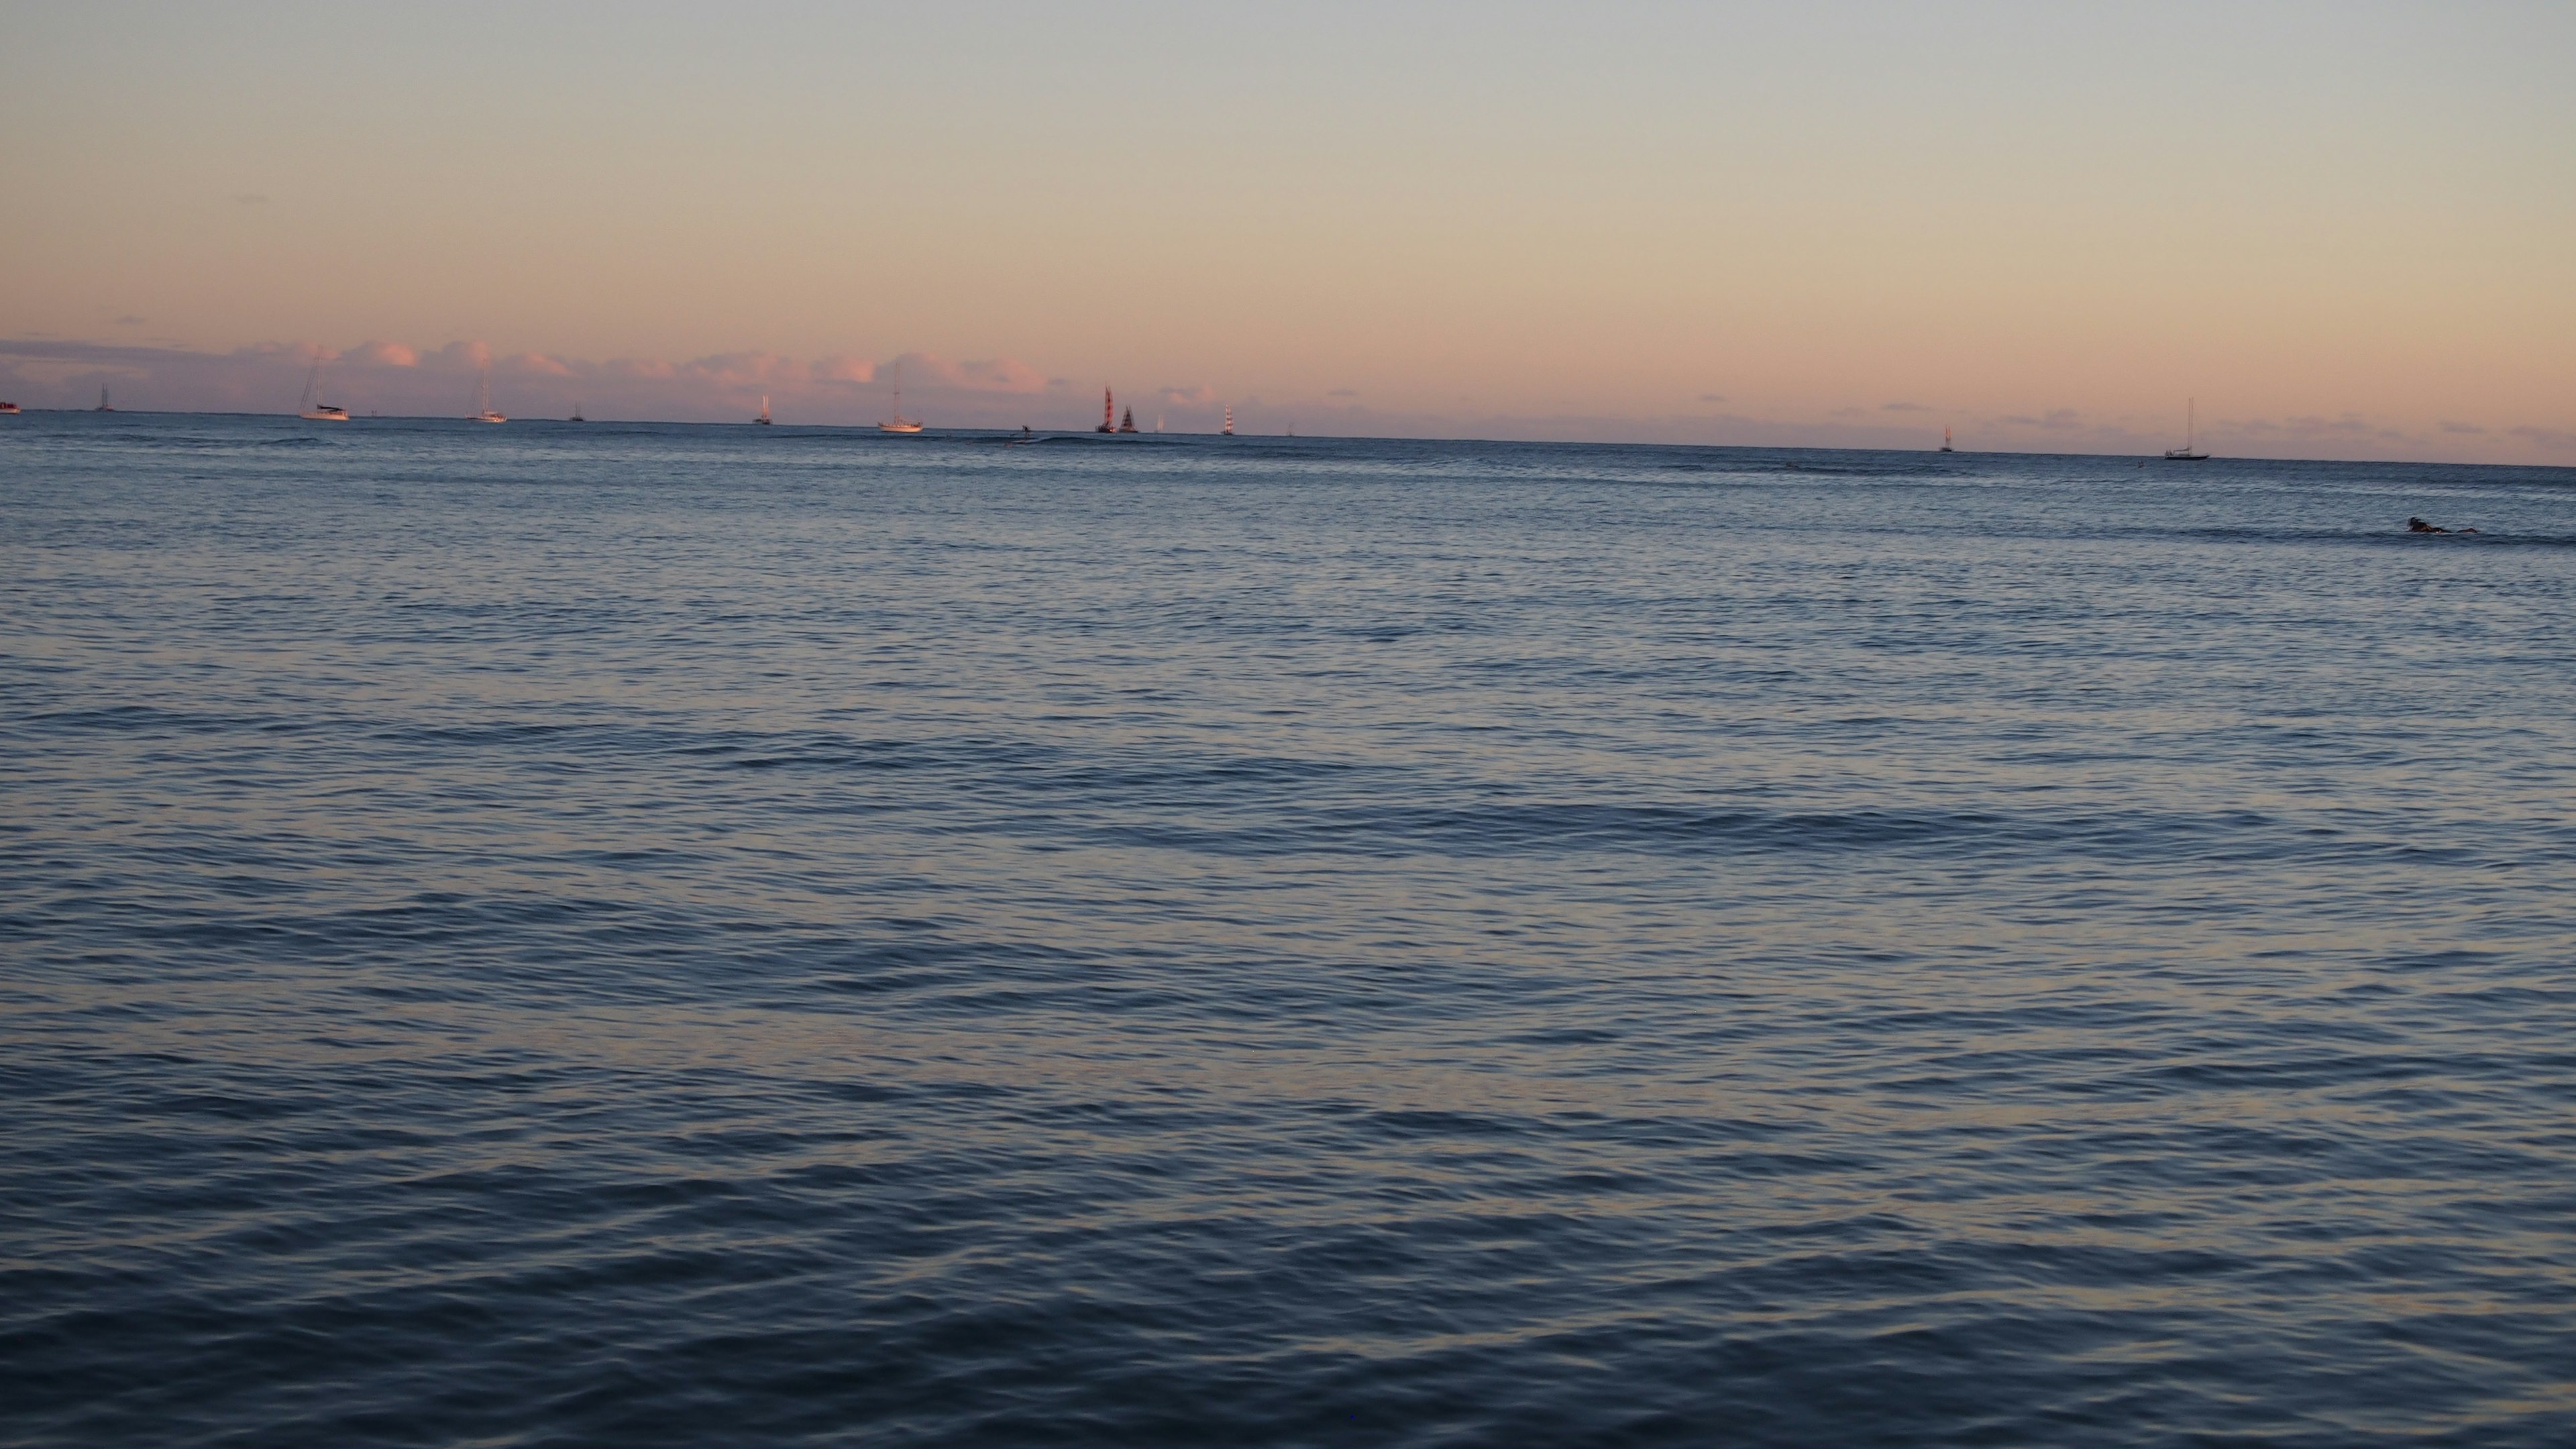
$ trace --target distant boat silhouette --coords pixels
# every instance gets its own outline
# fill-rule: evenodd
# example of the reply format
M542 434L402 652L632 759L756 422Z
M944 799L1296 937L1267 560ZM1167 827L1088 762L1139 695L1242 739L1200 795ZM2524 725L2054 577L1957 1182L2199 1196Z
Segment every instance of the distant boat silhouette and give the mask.
M764 395L762 399L759 415L753 420L757 425L772 425L772 420L768 396Z
M102 412L112 412L116 410L111 404L107 385L103 383L101 388L100 401L93 411Z
M477 412L466 420L482 423L493 424L505 423L507 418L491 408L488 389L488 366L482 372L478 381Z
M583 415L581 403L577 400L575 408L568 421L575 423L580 423L588 421Z
M350 415L345 407L321 402L318 387L318 378L321 364L317 360L309 374L307 387L299 405L298 417L307 420L348 421Z
M2162 456L2168 460L2187 460L2194 461L2205 460L2210 456L2207 452L2196 450L2196 399L2187 399L2187 420L2186 443L2183 448L2166 450Z
M1954 451L1951 436L1951 429L1945 426L1943 440L1937 452L1949 453Z
M923 423L903 416L900 398L900 361L893 366L892 385L893 416L878 425L882 432L898 434L919 434L923 429Z
M0 415L15 415L21 413L22 409L16 402L0 401Z
M1139 432L1135 423L1131 406L1125 410L1117 431L1123 434L1133 434Z

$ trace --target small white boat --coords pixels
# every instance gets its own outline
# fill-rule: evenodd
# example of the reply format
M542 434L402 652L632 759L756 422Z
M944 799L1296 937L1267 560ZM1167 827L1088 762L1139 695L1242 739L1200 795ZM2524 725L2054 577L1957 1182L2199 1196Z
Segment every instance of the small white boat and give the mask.
M879 423L881 432L897 434L917 434L923 431L924 424L920 421L905 418L902 413L900 397L900 362L895 365L892 378L893 386L892 393L893 411L890 419Z
M2196 449L2196 399L2187 399L2187 417L2186 442L2183 448L2166 450L2162 455L2165 460L2205 461L2210 456L2207 452Z
M348 421L350 415L345 407L321 402L318 388L319 365L317 361L308 377L307 387L299 403L298 417L307 420Z
M477 411L466 420L480 423L497 424L506 422L507 418L493 409L490 404L488 388L488 367L483 370L478 384Z

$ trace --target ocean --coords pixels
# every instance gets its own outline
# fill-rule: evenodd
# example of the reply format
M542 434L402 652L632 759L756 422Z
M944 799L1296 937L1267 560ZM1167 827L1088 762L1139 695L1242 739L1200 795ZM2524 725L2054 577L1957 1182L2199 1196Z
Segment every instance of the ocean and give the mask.
M2576 1442L2576 469L1262 438L883 436L872 431L31 413L0 425L0 1445L2537 1445Z

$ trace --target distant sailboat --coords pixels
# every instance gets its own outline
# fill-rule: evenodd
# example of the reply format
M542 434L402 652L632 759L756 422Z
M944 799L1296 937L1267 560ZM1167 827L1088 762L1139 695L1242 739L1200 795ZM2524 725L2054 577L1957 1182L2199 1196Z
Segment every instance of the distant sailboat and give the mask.
M317 383L321 364L317 361L312 368L304 394L299 404L298 418L309 420L348 421L349 415L346 407L321 402Z
M581 403L577 400L572 414L567 421L575 423L582 423L587 421L583 415Z
M1132 406L1124 411L1117 432L1124 434L1133 434L1138 432L1133 415Z
M2187 399L2187 420L2186 443L2183 448L2166 450L2162 456L2168 460L2205 460L2211 455L2196 449L2196 399Z
M7 401L0 401L0 415L15 415L21 413L22 409L18 403Z
M1945 453L1953 452L1951 429L1945 425L1943 440L1938 451Z
M1225 407L1222 431L1222 436L1233 436L1235 432L1231 406L1229 405Z
M893 388L893 415L889 420L881 422L878 426L882 432L898 434L918 434L924 429L921 421L908 419L902 413L900 397L900 363L896 362L892 376Z
M1102 422L1096 429L1097 433L1107 434L1115 432L1114 417L1114 395L1111 389L1104 387L1104 409Z
M93 411L102 412L112 412L116 410L111 403L107 384L103 383L101 387L100 401Z
M497 424L507 422L506 417L493 409L490 404L488 385L488 367L482 371L478 383L477 412L466 420L480 423Z
M754 419L755 424L766 426L772 424L769 399L765 394L762 399L759 415Z

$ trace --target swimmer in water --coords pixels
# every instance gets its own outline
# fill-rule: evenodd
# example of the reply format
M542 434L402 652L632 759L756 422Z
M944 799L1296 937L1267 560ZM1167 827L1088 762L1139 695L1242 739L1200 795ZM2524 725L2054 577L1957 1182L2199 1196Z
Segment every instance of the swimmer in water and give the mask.
M2414 533L2439 534L2474 534L2479 531L2474 528L2451 529L2432 525L2419 517L2409 517L2408 522L2408 531Z

